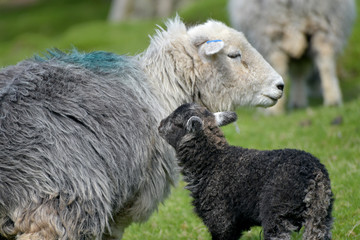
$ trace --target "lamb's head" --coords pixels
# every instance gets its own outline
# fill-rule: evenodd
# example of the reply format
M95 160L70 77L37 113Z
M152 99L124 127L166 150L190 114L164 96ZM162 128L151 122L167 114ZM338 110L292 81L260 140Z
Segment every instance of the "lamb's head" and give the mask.
M199 78L194 82L195 89L193 101L200 103L207 107L212 111L226 110L230 110L242 105L258 106L267 107L274 105L283 93L284 83L282 78L257 51L249 43L243 34L231 28L220 22L210 20L204 24L195 26L188 30L188 34L200 60L194 62L195 68L199 73Z
M237 120L237 116L235 112L222 112L212 113L207 109L195 103L186 103L179 107L166 118L162 120L158 129L161 136L163 138L172 146L176 149L176 146L185 139L189 140L200 135L206 135L207 138L215 138L219 141L226 141L219 127L226 125Z

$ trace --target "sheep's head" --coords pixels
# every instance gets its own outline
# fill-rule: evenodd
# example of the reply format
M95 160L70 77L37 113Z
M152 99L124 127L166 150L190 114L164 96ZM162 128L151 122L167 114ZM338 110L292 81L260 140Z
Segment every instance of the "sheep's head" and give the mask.
M222 133L218 127L226 125L232 122L236 121L237 117L236 113L232 112L222 112L212 113L204 107L201 106L195 103L188 103L180 106L172 113L166 118L162 120L158 129L160 134L169 144L175 148L182 138L183 139L186 135L189 139L200 134L206 134L208 138L214 136L218 137L223 138Z
M249 43L243 34L219 22L210 20L204 24L195 26L188 30L188 34L197 54L198 61L194 61L195 68L199 73L199 78L195 80L194 100L208 107L211 111L228 110L236 108L237 106L244 105L268 107L274 105L283 93L284 83L282 78Z

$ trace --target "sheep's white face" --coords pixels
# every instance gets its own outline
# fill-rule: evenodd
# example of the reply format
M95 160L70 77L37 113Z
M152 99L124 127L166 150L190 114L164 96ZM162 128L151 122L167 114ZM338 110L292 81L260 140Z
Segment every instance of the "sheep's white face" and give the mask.
M198 61L194 61L195 67L199 72L200 79L197 79L195 83L195 100L206 106L212 111L217 111L227 109L233 109L239 106L244 105L268 107L274 105L283 93L284 82L282 78L255 49L251 46L242 33L228 27L220 22L208 21L207 23L190 28L188 33L193 43L197 48L198 56Z
M207 130L205 128L212 129L206 132L210 132L216 127L224 126L237 120L237 116L235 112L222 112L212 113L205 108L195 103L188 103L180 106L166 118L161 121L158 129L159 133L169 144L175 148L180 141L186 136L195 135L200 132Z

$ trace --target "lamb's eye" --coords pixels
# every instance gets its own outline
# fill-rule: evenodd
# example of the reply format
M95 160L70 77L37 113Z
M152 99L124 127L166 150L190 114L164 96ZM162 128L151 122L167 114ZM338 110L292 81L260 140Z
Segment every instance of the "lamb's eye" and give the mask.
M183 124L179 123L175 123L174 126L181 129L183 128Z
M228 57L233 59L238 58L240 59L241 57L241 53L239 52L233 52L235 53L230 53L229 52Z

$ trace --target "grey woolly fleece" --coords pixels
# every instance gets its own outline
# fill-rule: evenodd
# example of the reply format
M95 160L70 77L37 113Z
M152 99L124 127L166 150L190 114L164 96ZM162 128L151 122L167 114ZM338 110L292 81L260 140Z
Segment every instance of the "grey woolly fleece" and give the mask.
M170 151L163 141L156 141L159 137L156 130L155 117L159 111L159 105L151 93L138 64L133 58L102 52L82 54L74 50L70 55L57 51L50 52L47 59L27 60L6 68L0 71L0 233L5 236L12 236L32 229L40 239L91 239L95 236L99 239L109 225L109 221L120 209L124 212L122 221L140 221L146 219L157 205L169 192L170 185L165 183L176 181L176 165L172 164Z

